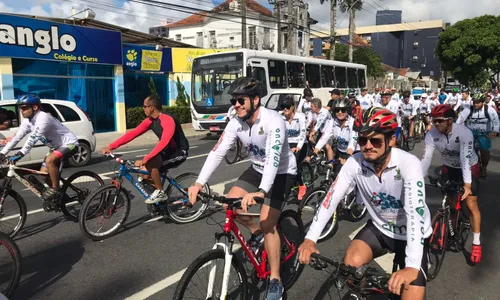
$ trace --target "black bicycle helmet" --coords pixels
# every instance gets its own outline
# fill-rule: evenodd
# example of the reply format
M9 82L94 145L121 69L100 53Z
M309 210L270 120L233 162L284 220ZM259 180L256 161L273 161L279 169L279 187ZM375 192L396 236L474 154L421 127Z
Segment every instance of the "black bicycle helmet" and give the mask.
M261 96L262 90L262 85L259 81L252 77L242 77L233 81L229 88L228 93L229 94L234 96L235 95Z
M339 99L333 102L331 109L333 110L337 108L351 108L351 103L348 99L344 98L343 99Z
M303 98L308 97L313 97L313 93L311 89L309 88L304 88L303 93Z

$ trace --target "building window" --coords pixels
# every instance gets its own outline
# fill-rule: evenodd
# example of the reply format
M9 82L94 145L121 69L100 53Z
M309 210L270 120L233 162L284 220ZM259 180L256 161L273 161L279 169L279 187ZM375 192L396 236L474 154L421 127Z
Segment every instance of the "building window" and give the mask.
M233 36L229 37L230 42L231 41L234 41L235 37L234 39L234 36Z
M255 26L251 26L247 29L249 29L249 33L248 48L253 49L257 49L258 47L257 43L256 28Z
M279 61L269 60L268 62L269 78L270 87L273 88L279 89L280 88L286 88L286 75L285 62L283 61Z
M335 67L335 74L336 84L336 88L346 88L347 86L347 75L346 68L344 67Z
M309 84L309 87L314 88L320 88L321 86L320 67L319 65L311 64L306 64L306 79Z
M358 82L357 73L357 69L349 68L347 69L348 81L348 87L351 88L358 88Z
M177 41L181 41L182 39L181 34L176 34L175 37L176 42Z
M325 87L335 87L335 80L334 76L333 67L331 66L321 66L321 72L322 86Z
M304 65L303 63L289 62L287 64L288 83L288 87L293 88L304 88L305 86Z
M196 45L197 47L201 47L202 49L203 45L203 32L197 32L196 37Z
M209 38L210 48L217 48L216 31L209 31Z
M418 56L413 56L412 59L413 62L417 62L418 60Z
M264 41L263 41L265 46L270 46L270 28L264 28Z

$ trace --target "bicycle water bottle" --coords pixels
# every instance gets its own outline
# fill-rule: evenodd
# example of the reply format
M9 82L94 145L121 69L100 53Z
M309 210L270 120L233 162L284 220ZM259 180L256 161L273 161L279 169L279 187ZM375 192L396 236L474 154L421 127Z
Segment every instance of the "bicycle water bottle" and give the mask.
M138 177L136 184L135 184L137 188L138 188L144 193L149 196L150 195L154 192L155 188L149 183L146 180L145 182L143 177Z

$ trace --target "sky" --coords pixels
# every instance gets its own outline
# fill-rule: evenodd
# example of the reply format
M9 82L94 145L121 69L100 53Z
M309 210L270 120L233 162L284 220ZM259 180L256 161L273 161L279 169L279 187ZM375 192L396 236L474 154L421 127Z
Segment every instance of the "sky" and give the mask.
M0 12L7 12L65 18L72 15L72 6L77 12L89 8L96 12L96 19L102 21L137 30L147 32L149 27L177 21L190 15L193 11L185 7L203 10L209 10L224 0L155 0L157 1L177 5L177 8L166 9L136 2L136 0L0 0ZM446 22L453 23L466 18L471 18L486 14L500 15L500 5L497 4L499 0L476 0L472 2L468 0L360 0L364 2L362 10L356 13L356 26L374 25L376 11L386 9L403 10L403 22L412 22L422 20L435 20L442 19ZM312 18L320 22L313 26L313 30L329 30L329 1L321 5L319 0L304 0L309 6L309 11ZM346 15L337 13L337 28L345 28L348 24L348 19ZM271 8L267 0L256 0L265 6Z

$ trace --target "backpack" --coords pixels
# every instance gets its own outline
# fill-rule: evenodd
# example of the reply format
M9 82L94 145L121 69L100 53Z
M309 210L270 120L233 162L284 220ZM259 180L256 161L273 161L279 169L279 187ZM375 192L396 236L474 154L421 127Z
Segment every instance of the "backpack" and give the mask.
M490 121L490 117L488 111L488 105L484 104L483 105L484 113L486 117L488 120L489 121ZM466 121L470 119L472 115L473 110L470 110L470 113L466 119Z

